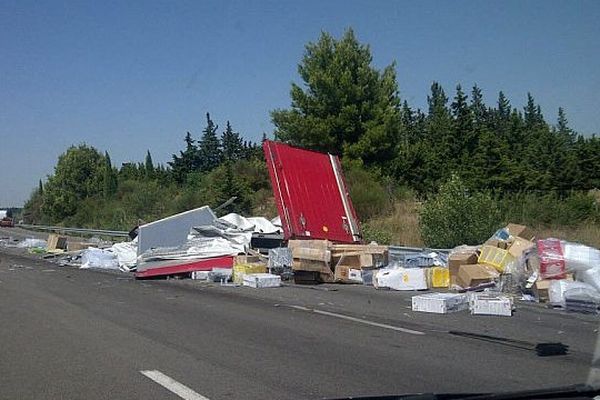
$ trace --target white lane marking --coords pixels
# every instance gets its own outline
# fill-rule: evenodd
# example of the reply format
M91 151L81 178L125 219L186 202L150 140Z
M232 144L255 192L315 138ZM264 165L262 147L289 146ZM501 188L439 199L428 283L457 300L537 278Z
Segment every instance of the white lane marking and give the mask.
M157 370L141 370L140 373L159 384L183 399L188 400L209 400L209 399L199 394L190 388L180 383L166 375Z
M368 325L401 332L416 335L425 335L425 333L423 332L400 327L375 322L363 319L336 313L315 309L311 309L306 307L301 306L291 305L292 308L304 311L308 311L323 315L334 317L351 321L361 323Z

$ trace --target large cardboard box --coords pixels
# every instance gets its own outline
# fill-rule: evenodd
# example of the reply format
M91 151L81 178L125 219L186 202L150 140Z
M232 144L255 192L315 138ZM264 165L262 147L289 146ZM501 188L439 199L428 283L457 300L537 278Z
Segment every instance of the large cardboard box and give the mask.
M493 267L481 264L469 264L460 266L456 282L461 287L465 288L477 286L483 283L491 282L493 279L498 278L499 274Z
M453 253L449 257L449 261L448 261L450 280L450 286L455 285L457 279L459 267L462 265L472 264L476 264L478 256L476 251L470 252Z
M83 242L76 242L69 240L67 244L67 250L70 251L78 251L87 249L90 247L96 247L96 245L94 244Z
M329 250L320 248L297 247L293 249L292 254L293 258L298 258L298 259L319 261L326 262L331 262L331 253Z
M515 237L512 245L508 248L508 252L516 259L522 256L525 251L535 246L535 243L526 239L519 237Z
M508 229L510 235L512 236L524 238L528 240L532 240L534 237L533 233L527 226L518 224L510 223L505 227Z
M47 244L47 249L48 251L59 250L67 250L67 237L58 235L59 234L56 234L52 233L48 235Z
M321 261L297 259L293 259L292 269L295 271L311 271L320 272L329 269L329 264Z

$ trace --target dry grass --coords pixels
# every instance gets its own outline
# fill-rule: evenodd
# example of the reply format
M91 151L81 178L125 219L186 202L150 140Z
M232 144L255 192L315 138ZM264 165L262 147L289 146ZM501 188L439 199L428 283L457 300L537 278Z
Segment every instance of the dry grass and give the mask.
M421 237L418 221L418 211L421 204L414 200L401 200L395 202L393 211L390 215L373 218L368 222L370 227L374 229L389 233L391 237L391 243L400 245L421 247L423 244Z
M573 227L533 227L536 237L543 238L552 237L580 243L597 248L600 248L600 226L592 224L584 224Z
M424 245L421 237L418 219L418 215L420 203L412 199L396 201L394 205L394 210L391 214L371 219L368 223L370 228L385 232L391 237L391 244L420 247ZM582 243L596 248L600 248L600 226L589 223L571 227L558 226L556 227L549 227L535 226L531 227L538 238L544 238L553 237L565 240ZM494 232L490 232L490 237L493 233Z

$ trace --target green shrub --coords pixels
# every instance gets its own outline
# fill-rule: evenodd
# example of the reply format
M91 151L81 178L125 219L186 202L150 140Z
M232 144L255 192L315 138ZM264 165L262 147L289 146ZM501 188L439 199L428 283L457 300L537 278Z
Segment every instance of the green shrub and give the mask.
M449 248L463 244L473 245L481 243L491 236L500 225L500 213L493 198L487 193L470 192L461 179L457 176L453 176L450 180L440 186L439 193L425 202L421 210L419 223L423 240L427 246L439 248Z
M363 239L366 243L375 242L381 245L387 245L391 244L392 240L392 232L379 228L372 226L369 222L361 224L361 231L363 235Z
M386 186L376 174L366 170L359 166L354 165L344 171L345 176L352 203L357 213L360 220L366 220L392 211L392 197L390 191L387 190Z

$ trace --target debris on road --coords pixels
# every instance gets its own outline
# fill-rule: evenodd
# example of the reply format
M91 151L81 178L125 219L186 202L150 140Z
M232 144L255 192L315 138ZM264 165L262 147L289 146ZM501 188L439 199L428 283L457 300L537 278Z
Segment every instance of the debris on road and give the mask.
M600 314L600 250L555 238L535 238L528 226L511 223L493 233L487 241L475 246L462 245L452 249L426 249L362 243L360 228L337 156L299 149L267 140L263 146L279 216L271 220L261 217L247 217L234 213L218 217L208 205L141 225L130 231L133 241L111 244L96 240L78 241L55 234L50 234L47 241L29 238L17 243L16 247L43 253L59 265L118 270L135 274L136 278L182 278L219 283L225 286L262 288L280 286L282 281L293 279L295 284L314 285L325 283L370 286L364 290L419 291L435 290L411 297L413 311L445 314L469 309L472 315L511 316L515 307L514 300L534 301L567 311ZM1 240L3 246L12 246L13 241Z

